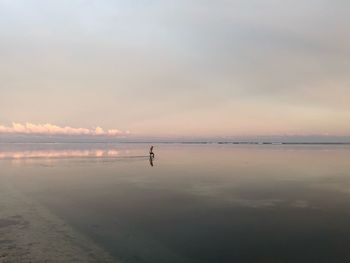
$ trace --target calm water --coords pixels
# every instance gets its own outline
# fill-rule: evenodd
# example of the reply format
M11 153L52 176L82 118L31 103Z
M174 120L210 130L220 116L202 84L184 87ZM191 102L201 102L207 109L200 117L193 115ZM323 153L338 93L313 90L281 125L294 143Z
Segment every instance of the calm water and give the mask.
M260 262L350 262L350 146L212 145L156 145L155 150L156 157L152 167L147 157L148 145L88 144L21 144L13 145L1 144L0 149L1 180L6 180L23 193L45 207L79 231L93 240L116 258L125 262L170 263L193 262Z

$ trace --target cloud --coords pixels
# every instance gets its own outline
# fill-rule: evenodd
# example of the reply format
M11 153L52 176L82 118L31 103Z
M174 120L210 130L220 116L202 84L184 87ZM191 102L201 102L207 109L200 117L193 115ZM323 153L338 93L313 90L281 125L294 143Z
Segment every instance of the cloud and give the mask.
M80 135L103 136L115 136L119 135L124 134L124 132L114 129L105 130L101 127L97 127L93 129L83 128L75 128L67 126L63 127L47 123L48 124L38 124L28 123L28 122L24 124L13 122L11 126L6 126L0 125L0 133L13 134L29 134L52 135Z
M0 124L14 120L49 120L53 123L60 123L63 115L66 122L81 126L85 123L97 123L103 127L111 127L117 118L120 129L130 128L140 134L163 135L215 136L280 134L284 133L350 135L350 76L349 71L350 51L349 14L350 1L340 0L284 0L186 1L147 0L133 1L37 1L33 0L21 1L0 1L0 33L1 37L0 60ZM96 135L102 131L94 129Z

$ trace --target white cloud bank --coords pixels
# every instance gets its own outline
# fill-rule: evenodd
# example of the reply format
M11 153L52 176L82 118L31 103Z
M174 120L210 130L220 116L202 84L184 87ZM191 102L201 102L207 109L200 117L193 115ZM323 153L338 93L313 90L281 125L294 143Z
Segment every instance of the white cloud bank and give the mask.
M11 126L6 126L0 125L0 134L30 134L53 135L81 135L104 136L115 136L124 134L128 134L130 132L123 132L116 129L111 129L105 130L101 127L97 127L92 129L84 128L75 128L67 126L63 127L47 123L48 124L38 124L28 123L22 124L13 122Z

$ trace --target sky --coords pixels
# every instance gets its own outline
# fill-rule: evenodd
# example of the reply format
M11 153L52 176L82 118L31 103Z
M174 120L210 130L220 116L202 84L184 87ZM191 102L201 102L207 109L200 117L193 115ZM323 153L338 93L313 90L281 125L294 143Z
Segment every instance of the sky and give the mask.
M17 133L105 135L115 136L129 134L160 136L245 136L268 135L313 135L350 136L350 18L349 14L350 2L345 0L210 0L137 0L133 1L109 0L0 0L0 133Z

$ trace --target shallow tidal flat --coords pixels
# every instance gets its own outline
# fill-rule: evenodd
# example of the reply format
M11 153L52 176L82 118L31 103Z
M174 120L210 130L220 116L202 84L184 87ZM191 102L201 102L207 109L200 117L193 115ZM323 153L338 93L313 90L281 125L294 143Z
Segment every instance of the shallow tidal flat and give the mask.
M161 144L155 145L155 159L151 160L148 155L149 144L100 144L0 144L0 262L39 262L113 262L136 263L254 263L267 262L290 263L338 263L349 262L350 254L348 247L350 240L350 165L349 161L350 147L346 145L237 145L209 144L205 145Z
M25 263L30 262L117 262L110 257L107 253L87 238L75 231L64 222L39 204L35 202L16 190L5 180L0 180L0 262L9 262L7 263L21 262Z

